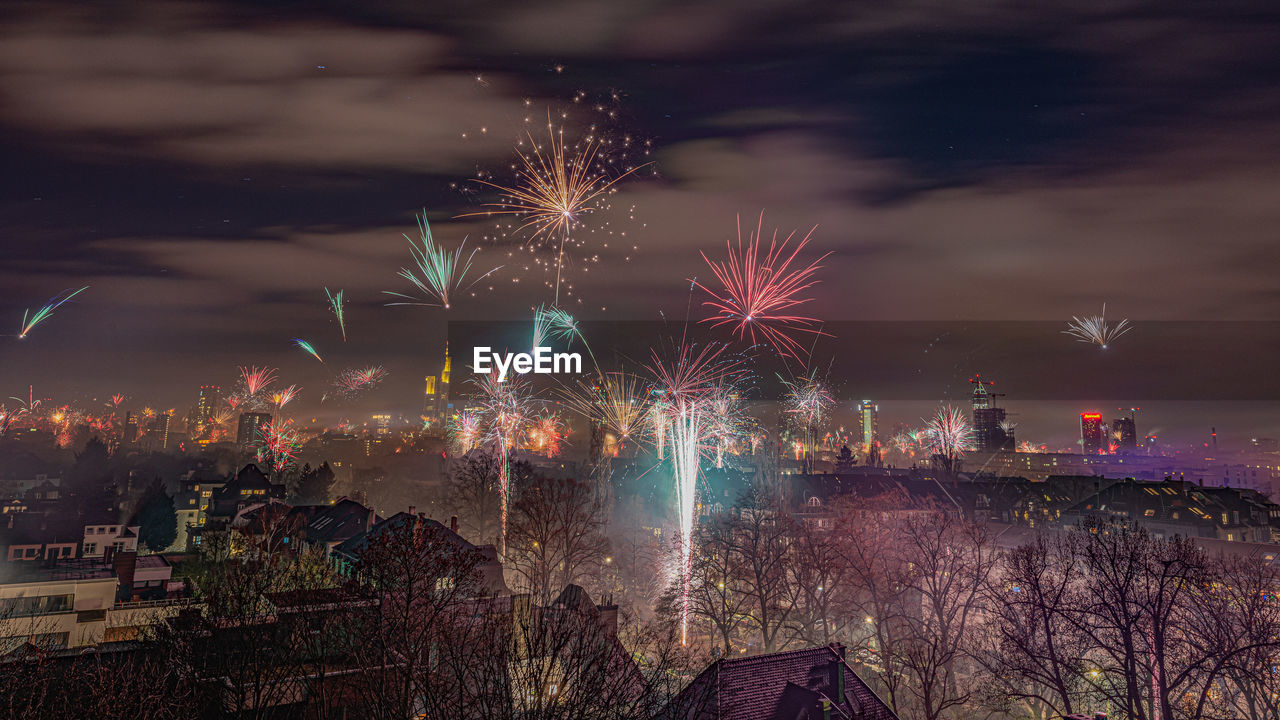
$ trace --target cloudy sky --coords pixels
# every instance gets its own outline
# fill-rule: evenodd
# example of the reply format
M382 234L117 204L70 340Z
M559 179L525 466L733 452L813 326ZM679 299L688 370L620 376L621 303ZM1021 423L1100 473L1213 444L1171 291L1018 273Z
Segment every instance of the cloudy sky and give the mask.
M468 178L509 167L520 132L564 111L571 134L613 112L609 132L651 144L653 165L624 182L583 251L600 259L573 267L574 307L585 318L633 321L685 316L690 278L705 271L699 251L718 252L735 232L735 216L766 214L766 225L813 232L812 251L830 253L811 310L826 320L1063 321L1100 308L1141 321L1268 321L1280 317L1280 13L1269 3L1073 2L1056 9L998 0L841 3L780 0L421 3L372 0L360 3L156 3L86 8L60 3L5 4L0 13L0 313L16 331L23 312L67 287L91 287L23 341L0 338L0 391L70 400L122 392L139 402L189 407L199 383L231 384L239 364L268 364L305 388L301 407L317 409L327 370L290 346L291 337L307 337L334 366L383 363L392 377L371 403L414 409L422 375L435 370L446 317L439 309L385 306L384 290L398 290L415 211L426 207L438 239L481 246L478 263L505 266L455 317L510 319L549 299L545 275L490 234L492 220L459 217L491 198ZM346 290L350 339L345 345L325 307L324 287ZM1204 358L1248 353L1249 347L1191 347ZM875 395L871 382L845 378L850 394ZM939 396L957 397L954 377L937 378Z

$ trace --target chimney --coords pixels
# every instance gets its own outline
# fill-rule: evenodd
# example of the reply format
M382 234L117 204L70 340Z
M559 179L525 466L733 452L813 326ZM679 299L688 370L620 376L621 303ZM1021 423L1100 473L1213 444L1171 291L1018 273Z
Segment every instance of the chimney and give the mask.
M408 514L412 516L416 516L416 506L412 505L411 504L408 508Z
M831 673L832 671L830 686L833 690L834 698L837 703L843 702L845 694L845 680L844 676L845 666L845 646L839 643L833 643L827 647L834 653L835 657L831 664Z
M456 534L458 531L458 515L453 515L450 519L450 530Z
M375 510L371 507L367 508L366 529L372 528L375 523L376 519L376 514Z
M618 624L618 606L612 603L611 597L602 605L597 606L601 626L610 637L616 637Z
M121 600L129 600L132 596L136 564L136 552L130 551L120 551L113 556L112 566L118 580L117 598Z

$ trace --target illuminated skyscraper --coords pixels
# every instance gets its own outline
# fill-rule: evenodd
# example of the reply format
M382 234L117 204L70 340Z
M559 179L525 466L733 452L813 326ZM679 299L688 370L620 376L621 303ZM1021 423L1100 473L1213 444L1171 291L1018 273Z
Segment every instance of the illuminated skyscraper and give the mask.
M239 417L236 443L243 448L251 447L262 440L261 428L270 423L272 416L267 413L242 413Z
M200 387L197 402L193 411L192 420L194 425L195 435L202 434L213 418L221 399L221 387L214 385L205 385Z
M988 387L994 385L994 381L981 381L980 374L969 380L975 387L972 396L972 423L976 450L980 452L993 452L1015 449L1016 445L1014 434L1006 422L1006 411L996 405L996 400L1001 394L989 392Z
M387 413L380 413L372 416L374 426L375 434L381 436L390 435L391 414Z
M863 400L859 405L859 412L861 428L861 452L864 457L868 457L876 450L878 439L878 406L870 400Z
M1109 445L1107 441L1107 432L1100 413L1093 412L1091 413L1082 413L1080 417L1082 452L1086 454L1099 454L1105 452Z
M446 343L444 362L440 376L426 375L422 416L429 431L433 433L443 433L447 423L452 414L452 406L449 395L450 391L451 359L447 342Z

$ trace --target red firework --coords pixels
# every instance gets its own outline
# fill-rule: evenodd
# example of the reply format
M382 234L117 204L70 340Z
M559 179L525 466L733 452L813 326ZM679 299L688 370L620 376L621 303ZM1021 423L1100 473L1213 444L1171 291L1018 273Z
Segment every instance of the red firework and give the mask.
M275 370L267 367L259 368L254 366L250 368L241 367L239 368L246 387L247 394L250 396L256 396L258 392L272 383L276 380Z
M724 290L718 292L700 283L693 282L713 297L703 304L717 313L706 320L715 326L732 325L738 338L749 337L754 345L758 335L782 355L799 360L804 349L792 334L798 332L824 334L814 326L818 319L797 314L795 309L812 299L800 296L818 282L814 276L830 253L825 254L807 265L791 267L807 244L816 226L792 247L794 232L780 242L775 228L767 252L762 249L763 217L761 212L756 231L751 233L744 249L739 217L737 244L728 242L728 259L720 263L702 255Z

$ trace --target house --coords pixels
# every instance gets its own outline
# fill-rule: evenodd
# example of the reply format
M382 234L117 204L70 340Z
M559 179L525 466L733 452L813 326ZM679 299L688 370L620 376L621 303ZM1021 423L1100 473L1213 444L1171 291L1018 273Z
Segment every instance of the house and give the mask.
M458 534L456 517L451 520L451 526L447 528L439 522L426 517L424 513L401 512L338 544L331 549L331 555L340 567L350 569L358 566L361 555L381 534L389 532L403 532L413 528L424 528L436 535L454 551L477 553L480 559L476 569L478 575L477 592L486 595L507 595L511 593L505 582L502 568L495 545L473 545Z
M837 718L848 720L897 720L897 716L845 662L845 646L834 644L828 646L716 661L667 704L659 716L664 720L831 720Z

